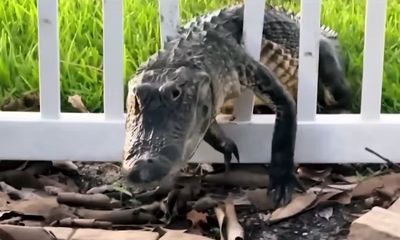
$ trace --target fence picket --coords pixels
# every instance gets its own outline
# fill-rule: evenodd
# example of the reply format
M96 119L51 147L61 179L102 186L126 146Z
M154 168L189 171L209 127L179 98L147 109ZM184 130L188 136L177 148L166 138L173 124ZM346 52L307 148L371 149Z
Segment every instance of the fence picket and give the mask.
M299 78L298 87L298 97L297 101L298 121L311 121L315 119L316 113L317 94L319 49L320 22L321 2L320 0L302 0L301 3L300 37L299 56L299 65L298 74Z
M265 2L264 0L244 0L244 15L243 32L243 36L244 46L247 53L257 60L260 58L261 44L263 29ZM252 117L253 113L254 100L254 96L253 92L249 90L244 90L241 95L235 102L234 111L235 121L250 121Z
M385 30L386 14L386 0L367 0L366 9L365 26L364 45L363 68L362 90L361 101L361 115L363 119L370 120L375 120L380 117L381 105L382 82L384 55Z
M161 47L163 47L169 37L175 37L177 34L177 29L179 25L179 1L177 0L159 0L159 11L160 29Z
M58 0L37 0L38 14L38 40L39 62L39 79L40 101L40 107L41 117L45 119L55 119L59 118L60 110L60 71L59 62L58 14Z
M38 23L40 94L41 112L12 112L0 111L0 160L29 160L120 161L125 136L123 112L123 0L103 0L104 42L104 100L106 119L102 114L86 113L60 113L58 24L58 0L37 0L38 8ZM316 115L316 108L318 68L318 42L321 0L301 0L302 13L300 43L300 56L298 101L299 121L297 135L296 162L328 163L381 162L379 158L363 150L367 146L379 152L384 152L391 159L400 159L400 154L396 147L398 137L400 130L400 114L380 114L384 46L385 32L386 0L367 0L362 91L361 114L338 114ZM249 92L242 95L235 109L239 121L252 120L240 124L222 120L219 124L227 136L237 144L243 163L270 162L271 143L275 124L275 115L252 115L253 94ZM260 51L264 0L245 0L244 40L246 51L258 60ZM159 0L162 44L170 37L174 37L179 21L179 0ZM203 141L191 161L198 162L224 162L224 156Z
M103 58L104 68L103 77L104 85L104 107L105 117L109 119L119 119L123 118L124 109L123 98L124 94L123 89L123 0L103 0L103 48L104 54Z

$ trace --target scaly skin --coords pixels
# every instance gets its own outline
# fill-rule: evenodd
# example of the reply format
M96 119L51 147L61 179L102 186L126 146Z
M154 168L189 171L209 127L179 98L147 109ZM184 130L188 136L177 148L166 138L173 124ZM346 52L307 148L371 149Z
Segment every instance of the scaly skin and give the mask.
M155 186L160 182L174 176L194 154L203 139L217 150L224 154L227 170L233 154L239 162L239 154L235 143L224 135L215 119L227 102L238 97L245 88L252 90L259 99L272 104L277 114L272 140L270 185L269 189L276 204L287 204L295 188L300 186L294 174L294 155L296 132L296 109L293 82L297 82L298 21L286 14L273 9L266 9L262 59L257 61L247 54L241 44L243 17L243 8L239 6L226 9L208 18L200 18L180 30L179 37L168 42L165 47L143 64L129 83L127 103L126 133L122 171L133 184ZM321 82L335 91L344 80L339 64L332 70L332 60L329 65L320 64ZM325 42L329 45L320 44L326 51L321 51L321 57L336 60L336 52L330 50L329 39L322 39L320 43Z
M300 17L282 8L267 6L264 19L264 32L261 47L260 61L274 72L297 102L299 40L299 23ZM341 54L341 48L335 32L326 26L322 26L321 30L318 93L317 113L342 113L350 111L351 97L351 89L344 75L344 60ZM237 24L242 24L243 18L243 9L239 6L234 6L229 9L230 15L230 20L219 20L223 25L227 25L233 22ZM274 107L271 101L266 102L256 97L255 102L254 113L274 113ZM233 99L223 104L222 113L227 114L232 114L234 103ZM214 15L218 13L212 13L209 15Z

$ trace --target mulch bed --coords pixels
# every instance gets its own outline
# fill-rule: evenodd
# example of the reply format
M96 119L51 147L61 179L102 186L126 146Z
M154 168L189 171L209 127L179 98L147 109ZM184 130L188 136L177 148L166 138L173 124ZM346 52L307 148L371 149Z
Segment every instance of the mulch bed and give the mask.
M307 193L297 193L287 206L275 209L267 196L266 189L268 185L268 168L260 164L233 164L230 173L224 173L224 166L220 164L192 164L182 171L182 176L173 184L167 184L152 192L142 192L127 185L120 175L118 163L93 163L57 164L55 168L51 162L0 161L0 224L9 224L23 226L58 226L79 228L124 229L136 229L160 232L161 235L171 230L176 230L215 239L227 238L227 235L235 236L239 239L346 239L351 222L374 206L389 207L400 195L400 174L393 163L360 165L300 165L297 169L298 176L307 189Z

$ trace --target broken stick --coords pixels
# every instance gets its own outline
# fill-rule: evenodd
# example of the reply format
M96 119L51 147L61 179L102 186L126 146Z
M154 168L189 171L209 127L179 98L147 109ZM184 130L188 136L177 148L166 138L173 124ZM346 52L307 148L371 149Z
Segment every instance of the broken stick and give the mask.
M400 171L400 165L395 163L387 158L384 157L373 150L367 147L365 147L365 150L375 155L387 163L389 168L393 168L392 169Z

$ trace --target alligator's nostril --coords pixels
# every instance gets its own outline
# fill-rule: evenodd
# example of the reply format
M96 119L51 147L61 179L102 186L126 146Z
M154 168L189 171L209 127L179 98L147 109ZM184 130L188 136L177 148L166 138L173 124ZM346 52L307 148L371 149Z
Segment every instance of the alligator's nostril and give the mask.
M127 176L130 181L134 183L143 183L161 180L170 170L171 166L167 160L161 156L160 157L152 158L140 159L135 162L132 167L129 171Z
M147 100L151 98L152 92L154 92L155 89L149 84L145 83L143 84L142 84L135 86L134 91L138 100L140 105L146 104Z
M171 90L172 99L175 100L179 97L181 93L180 89L176 88L172 89Z

